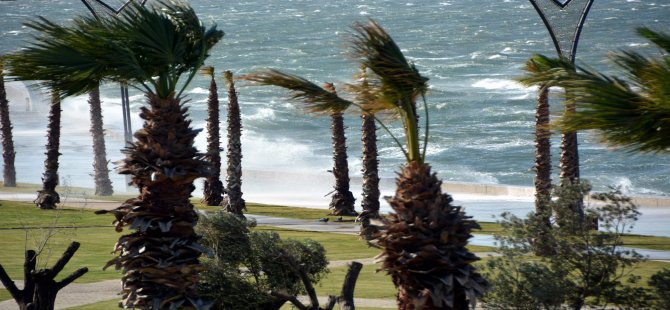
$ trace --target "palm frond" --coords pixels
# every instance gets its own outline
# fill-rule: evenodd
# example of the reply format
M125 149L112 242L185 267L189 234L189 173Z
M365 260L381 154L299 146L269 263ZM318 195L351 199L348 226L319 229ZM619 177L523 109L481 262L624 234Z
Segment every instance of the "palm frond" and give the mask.
M160 7L147 8L135 3L130 5L118 18L107 18L98 20L91 17L76 17L69 26L61 26L41 17L27 23L26 26L37 31L34 41L24 49L8 56L12 75L20 79L42 80L45 85L52 87L66 96L86 93L103 80L122 81L143 85L145 90L154 92L160 97L165 97L175 91L181 75L190 72L186 85L202 64L212 46L222 38L223 32L213 27L207 30L201 25L194 11L185 3L160 1Z
M670 35L663 33L657 32L645 27L642 27L637 29L638 34L646 38L651 41L660 48L666 52L664 53L670 53Z
M259 85L269 85L281 87L289 90L289 98L294 101L302 103L304 108L307 112L324 113L339 113L344 111L351 106L353 102L343 99L332 92L325 89L301 77L272 69L260 72L246 75L239 77L239 79L249 81Z
M201 74L207 77L213 77L214 73L214 68L211 66L205 66L199 69L200 74Z
M625 70L627 79L603 74L584 66L574 66L566 60L548 58L537 54L528 61L526 69L530 74L519 80L526 85L547 85L565 88L566 103L575 104L578 112L566 114L555 123L565 131L587 130L594 129L599 131L604 142L612 146L621 147L630 151L657 152L666 152L670 150L670 108L668 97L670 93L670 70L666 62L659 62L631 52L624 52L614 56L615 63Z
M371 70L378 76L381 81L381 89L383 94L380 98L397 105L403 100L415 101L420 95L426 92L428 79L420 75L415 66L407 61L404 55L393 39L390 36L379 24L372 20L367 24L357 23L353 25L354 34L351 42L352 48L351 56L360 61L362 65Z

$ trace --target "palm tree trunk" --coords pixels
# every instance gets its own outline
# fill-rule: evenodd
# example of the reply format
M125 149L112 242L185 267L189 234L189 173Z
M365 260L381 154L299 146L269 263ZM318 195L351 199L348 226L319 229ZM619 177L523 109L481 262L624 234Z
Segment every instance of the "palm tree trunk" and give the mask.
M333 113L331 116L331 126L333 150L333 157L334 165L332 172L335 178L335 183L334 192L329 207L332 215L343 216L354 216L358 214L354 209L355 198L350 190L350 184L346 146L346 140L343 116L342 113ZM335 86L331 83L325 83L324 89L336 94Z
M577 132L572 131L570 132L563 132L561 142L561 152L559 164L560 172L560 179L562 187L579 182L580 174ZM571 209L582 218L584 217L584 206L583 197L574 201L571 205ZM564 113L567 114L575 113L576 109L574 104L566 104Z
M55 189L59 181L58 171L59 165L59 151L60 137L61 115L61 103L58 93L52 93L52 100L50 108L49 117L46 149L45 170L42 178L43 186L42 190L37 191L38 195L34 202L40 209L56 209L56 204L60 202L60 198Z
M441 181L432 173L429 165L414 161L403 166L396 180L397 188L395 194L388 201L394 212L388 216L386 225L377 236L378 245L382 246L384 259L382 268L390 274L394 283L398 289L398 309L406 310L415 309L469 309L468 299L483 295L488 285L471 264L480 259L466 249L472 229L479 229L479 225L464 213L461 207L453 206L451 196L441 192Z
M3 187L16 187L15 155L15 151L12 133L12 125L10 120L9 107L9 103L7 99L4 82L3 65L1 60L0 63L0 133L2 136L3 158Z
M126 225L134 232L120 237L115 250L120 255L106 264L123 270L122 306L144 309L158 309L157 303L163 303L159 308L181 307L185 308L196 307L200 300L196 288L199 273L204 269L198 260L204 250L197 242L199 237L194 230L198 217L189 199L194 188L194 179L209 175L209 165L194 147L194 139L198 132L190 128L190 121L186 119L187 110L173 94L170 98L162 99L153 94L148 93L149 108L142 108L141 116L145 121L143 127L134 134L136 141L123 150L126 155L119 168L119 173L132 175L131 182L141 190L139 196L128 200L115 210L95 212L99 214L110 212L116 216L116 230L121 232Z
M211 79L209 88L207 128L208 136L207 140L208 144L206 157L211 166L212 174L205 179L204 187L203 202L210 206L217 206L221 205L224 190L222 182L220 178L221 168L221 158L220 154L221 150L220 141L220 116L218 94L218 90L212 69L211 75Z
M369 231L369 220L375 218L379 218L380 198L378 166L378 160L376 129L374 116L365 113L361 116L362 120L362 164L363 168L362 170L363 178L361 206L363 210L359 218L362 228L361 234L365 239L370 239L374 231Z
M106 150L103 126L100 95L99 88L97 88L89 94L89 102L90 109L91 127L90 131L93 139L94 166L95 182L95 195L102 196L111 196L113 193L112 183L109 177L108 161L106 157Z
M354 209L354 205L355 199L350 190L348 164L346 149L346 138L344 132L344 123L342 113L333 113L331 116L331 122L334 166L332 172L335 178L335 188L329 208L331 209L331 214L340 216L344 215L349 216L354 216L358 214Z
M241 216L246 208L245 202L242 196L241 186L242 182L242 169L241 162L242 158L241 139L241 128L242 130L240 110L233 78L232 72L226 70L225 78L229 85L228 94L227 139L228 137L227 154L228 163L227 168L227 191L223 205L227 211Z
M536 174L535 181L535 210L536 218L541 226L540 233L534 241L534 246L536 255L544 255L552 252L552 247L546 237L551 226L550 218L551 216L551 188L552 184L551 175L551 143L550 139L551 133L549 127L550 117L549 100L548 102L549 87L541 87L537 98L536 105L535 145L536 146L535 161L535 170Z

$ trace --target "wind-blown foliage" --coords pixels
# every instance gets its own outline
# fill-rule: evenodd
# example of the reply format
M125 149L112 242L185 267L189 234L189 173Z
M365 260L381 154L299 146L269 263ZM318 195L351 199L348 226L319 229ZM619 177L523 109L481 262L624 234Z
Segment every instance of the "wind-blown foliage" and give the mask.
M476 229L480 226L464 213L461 207L452 206L452 197L441 192L441 182L425 162L425 152L428 134L428 118L425 100L428 79L420 75L416 67L408 61L387 32L377 22L371 21L367 24L355 23L350 55L363 67L371 71L367 76L367 85L349 85L348 90L358 95L354 101L334 97L325 90L302 78L274 70L249 75L244 78L263 85L273 85L290 89L291 98L306 102L306 108L337 113L353 105L370 114L383 111L398 115L403 125L405 142L404 147L395 136L391 135L408 160L398 173L396 194L387 200L395 212L368 227L374 244L381 247L383 251L380 255L383 270L391 274L394 283L398 288L398 309L465 309L487 290L486 281L476 272L471 263L479 259L465 248L472 229ZM423 146L420 140L416 102L419 98L423 99L426 125ZM383 122L378 123L390 133Z
M210 305L200 298L195 286L203 267L198 260L205 248L198 244L199 237L193 229L199 219L189 199L194 188L193 181L210 173L203 156L194 146L194 139L199 131L191 128L181 94L204 61L213 45L219 41L224 34L215 27L205 28L191 7L184 3L159 1L159 7L145 7L134 4L116 19L75 18L69 26L60 26L43 18L27 23L28 27L38 31L34 41L25 49L8 56L12 74L20 79L40 79L42 85L51 87L63 96L82 94L91 91L101 81L125 81L145 91L148 106L142 106L140 116L144 121L143 127L134 133L135 141L121 151L127 156L119 163L118 173L132 175L131 183L139 188L139 197L126 200L120 207L110 211L102 210L95 213L112 213L115 217L114 223L118 232L127 227L131 232L120 237L113 250L119 255L106 264L123 271L122 306L145 309L206 308Z
M638 33L648 39L666 53L659 58L649 58L637 52L627 51L614 54L610 57L618 67L623 70L623 77L604 74L585 66L576 66L564 59L557 59L535 54L526 64L527 75L519 80L527 85L545 85L563 87L568 95L567 102L576 104L577 112L566 116L558 122L561 127L570 130L579 130L594 129L599 130L605 143L632 151L653 152L668 152L670 145L670 82L670 36L644 28L639 28Z
M133 3L118 17L98 20L93 17L78 17L73 20L71 26L61 26L43 17L28 22L24 25L38 32L31 44L19 52L8 56L8 61L11 65L11 75L23 80L38 80L43 81L60 93L62 97L84 94L94 89L100 81L126 81L164 98L177 90L180 79L185 73L189 73L177 95L179 96L200 67L207 56L208 51L221 39L224 33L213 27L207 29L200 22L194 10L186 4L170 1L157 1L162 9L152 9Z

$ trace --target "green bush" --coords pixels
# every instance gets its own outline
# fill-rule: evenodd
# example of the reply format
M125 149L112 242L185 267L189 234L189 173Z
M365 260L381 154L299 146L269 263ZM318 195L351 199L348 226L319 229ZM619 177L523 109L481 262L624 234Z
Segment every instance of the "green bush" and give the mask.
M552 214L552 225L549 229L539 221L542 217L531 213L527 219L521 219L509 214L503 214L502 224L505 232L495 237L499 243L498 252L502 255L488 261L484 273L490 279L493 289L482 299L486 307L492 309L561 309L565 307L580 309L584 306L602 308L612 305L624 308L639 309L649 308L650 293L646 290L635 286L640 279L630 273L632 269L643 257L631 249L622 248L622 235L629 231L639 215L636 205L618 189L605 193L591 195L593 199L600 202L596 207L585 208L584 213L574 212L570 205L574 198L588 193L590 189L589 183L583 182L554 189L551 206ZM543 257L533 257L534 241L540 237L551 246ZM593 225L595 217L599 221L601 231L595 231Z
M305 289L299 273L304 271L311 283L317 283L327 271L328 261L325 255L325 249L318 242L311 240L300 241L291 239L283 240L275 232L256 232L249 229L256 226L255 221L248 221L233 214L221 212L202 218L198 232L203 236L202 244L211 250L209 259L205 264L207 270L202 274L199 289L202 293L215 300L214 309L278 309L287 301L270 295L270 291L280 292L287 295L294 296L305 293Z

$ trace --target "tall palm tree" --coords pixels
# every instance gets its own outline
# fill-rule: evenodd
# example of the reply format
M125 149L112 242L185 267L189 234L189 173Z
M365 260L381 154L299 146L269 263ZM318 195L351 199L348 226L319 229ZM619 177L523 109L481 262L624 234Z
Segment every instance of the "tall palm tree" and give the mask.
M16 187L15 153L12 132L12 127L10 119L9 108L4 81L4 67L2 58L0 56L0 135L2 136L3 158L3 187Z
M131 175L133 184L139 188L140 196L128 200L116 209L98 213L112 213L115 217L116 230L120 232L127 226L132 232L120 237L114 250L119 254L107 264L123 271L122 306L142 309L175 308L202 308L207 305L199 298L196 288L199 273L204 269L198 260L204 250L197 242L199 238L194 230L198 217L189 200L195 179L209 174L209 166L194 146L194 139L198 132L191 128L182 94L208 55L209 51L224 34L215 27L207 28L203 26L192 8L184 3L160 1L158 7L145 7L133 5L117 18L97 20L89 17L76 17L70 26L64 27L42 18L29 22L27 26L37 31L38 35L32 44L9 57L12 75L25 79L41 79L65 96L82 94L90 91L98 85L98 81L126 81L145 92L147 103L140 115L145 125L134 134L135 141L122 151L126 156L118 168L119 173Z
M242 127L240 110L232 72L225 70L224 77L229 86L228 93L227 135L228 142L227 147L227 191L223 203L226 211L239 215L243 215L243 211L247 209L242 195L241 187L242 181L242 169L241 162L242 158L241 139L241 131Z
M59 166L59 156L61 117L61 101L57 91L53 90L51 94L51 102L48 119L47 132L46 157L44 163L45 169L42 178L42 189L37 191L38 195L34 202L39 209L56 209L56 204L60 203L60 196L56 191L56 187L59 182L58 170Z
M551 205L550 207L552 182L551 177L551 134L549 126L550 125L549 92L549 88L544 86L540 88L536 102L536 112L535 117L536 121L535 130L535 161L534 168L536 175L534 182L535 188L535 208L536 219L541 228L541 234L534 241L535 254L540 255L551 253L553 247L547 239L548 230L551 229Z
M473 230L480 226L465 214L461 207L453 206L451 196L441 192L441 182L425 161L425 140L422 148L419 136L415 104L417 98L423 97L427 88L427 79L420 75L415 67L407 61L398 47L385 30L372 20L369 24L358 24L354 26L355 33L352 43L354 57L373 72L370 83L375 101L354 102L343 99L302 78L274 70L248 75L245 79L264 85L275 85L291 90L291 98L303 102L306 110L318 112L341 112L353 105L370 112L389 111L398 115L402 121L404 132L404 145L395 137L407 161L398 173L396 194L388 200L394 211L383 221L374 237L376 244L382 248L382 268L391 274L394 283L398 288L398 309L468 309L470 303L483 294L487 286L486 282L475 270L471 263L479 259L465 248Z
M329 207L332 215L341 216L353 216L358 215L354 208L355 199L350 190L350 183L347 154L346 140L343 114L340 112L335 112L331 114L331 127L333 151L333 167L332 172L335 179L335 185L331 200ZM332 83L324 83L324 89L336 95L336 89Z
M201 69L201 72L210 77L210 81L208 101L207 105L208 109L207 128L207 140L208 144L206 157L211 166L212 171L211 175L206 178L204 184L203 202L210 206L219 206L223 199L223 195L224 191L223 184L220 178L221 166L221 158L220 154L221 150L220 141L220 115L218 95L218 90L215 78L213 67L208 66Z
M627 51L611 55L614 63L624 71L625 78L603 74L587 67L572 65L569 61L536 55L527 62L526 69L529 73L520 80L527 85L543 83L554 86L565 88L568 102L575 104L578 108L576 112L565 116L558 122L562 128L577 130L595 129L601 133L603 141L612 146L640 152L667 153L670 148L670 63L670 35L645 28L638 28L637 32L661 49L665 53L659 58L650 58L637 52Z
M106 150L103 126L102 112L101 107L100 93L99 88L94 88L89 94L89 100L88 100L90 111L91 126L90 130L93 138L93 150L94 160L93 164L94 168L95 192L95 195L102 196L109 196L113 194L113 190L112 183L109 177L108 161L106 157Z

